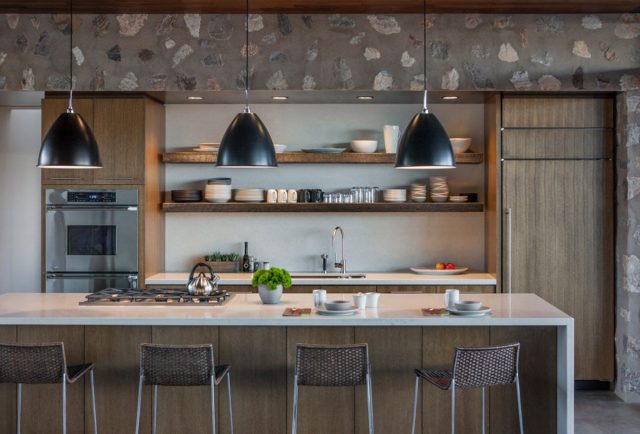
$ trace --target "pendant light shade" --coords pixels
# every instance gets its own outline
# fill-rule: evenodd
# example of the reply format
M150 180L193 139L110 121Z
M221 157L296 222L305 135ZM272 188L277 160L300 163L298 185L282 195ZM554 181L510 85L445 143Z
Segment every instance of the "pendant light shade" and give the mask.
M245 167L249 168L256 167L277 167L277 163L274 146L269 133L257 114L249 112L237 114L223 136L218 153L217 161L216 165L219 166L240 168Z
M455 158L448 135L439 121L434 114L424 112L420 112L413 117L406 128L401 140L398 145L395 168L410 169L422 169L455 168Z
M38 162L38 167L45 168L98 168L102 167L97 143L91 130L81 115L71 112L66 112L59 116L46 135L41 147Z

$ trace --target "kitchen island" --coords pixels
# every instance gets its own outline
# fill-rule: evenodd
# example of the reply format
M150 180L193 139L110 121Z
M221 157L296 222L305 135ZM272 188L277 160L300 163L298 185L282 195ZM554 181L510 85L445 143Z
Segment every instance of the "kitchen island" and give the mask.
M83 294L7 294L0 296L0 342L65 341L69 365L92 360L96 365L98 421L101 432L116 433L132 431L134 424L140 342L175 344L213 343L217 363L232 364L235 425L237 433L285 433L290 431L293 368L296 343L368 343L371 355L376 433L402 433L410 430L414 378L413 369L423 366L443 368L450 364L455 346L479 346L518 342L522 345L520 365L526 433L573 433L573 319L533 294L477 294L462 297L478 299L493 309L492 316L473 318L422 315L421 307L442 307L441 294L382 294L378 309L367 309L351 317L282 317L284 307L311 307L310 294L285 294L280 305L261 305L257 294L235 294L226 305L197 307L120 305L79 306ZM366 433L366 399L361 388L302 388L300 398L299 433ZM203 388L164 388L159 389L159 432L206 432L209 425L207 389ZM57 432L60 417L57 385L24 387L25 432ZM445 433L449 424L449 394L426 385L423 389L417 432ZM501 387L490 390L487 414L492 433L510 433L518 431L513 387ZM464 390L457 395L458 432L480 433L480 391ZM90 401L81 384L69 388L69 432L90 432ZM15 419L15 386L0 385L0 432L12 431ZM227 432L227 402L223 393L217 401L219 432ZM150 429L151 400L147 389L144 402L143 433ZM333 298L351 297L334 293Z

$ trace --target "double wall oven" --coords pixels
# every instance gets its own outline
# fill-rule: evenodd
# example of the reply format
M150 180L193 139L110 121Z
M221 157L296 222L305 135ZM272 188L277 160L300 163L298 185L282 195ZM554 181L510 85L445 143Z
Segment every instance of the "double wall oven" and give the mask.
M115 189L111 190L93 189L47 189L45 203L45 292L94 292L107 288L136 288L138 283L138 193L136 189Z

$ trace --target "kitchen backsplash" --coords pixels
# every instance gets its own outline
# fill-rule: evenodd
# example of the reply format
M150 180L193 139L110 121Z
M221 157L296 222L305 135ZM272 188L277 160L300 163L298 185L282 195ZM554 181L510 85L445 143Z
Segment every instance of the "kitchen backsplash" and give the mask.
M373 15L359 14L321 14L315 15L281 14L250 15L250 45L244 49L244 15L176 14L172 15L123 14L119 15L78 15L75 21L74 58L77 90L115 91L184 90L231 90L243 87L244 54L251 56L251 87L255 89L292 90L360 89L387 90L421 89L424 79L422 64L424 43L422 34L423 18L420 14ZM533 91L582 90L630 90L640 88L640 14L508 15L480 14L436 14L427 16L427 81L431 89L460 90L487 89ZM68 88L68 51L69 19L67 14L6 14L0 20L0 90L58 90Z

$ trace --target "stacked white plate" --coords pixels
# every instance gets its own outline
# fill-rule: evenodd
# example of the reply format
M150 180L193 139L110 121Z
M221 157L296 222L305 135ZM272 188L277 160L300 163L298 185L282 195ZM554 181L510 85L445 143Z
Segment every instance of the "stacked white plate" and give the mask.
M193 149L194 151L207 152L218 152L218 151L220 144L218 143L200 143L197 147Z
M446 177L442 176L429 176L430 190L430 194L432 202L447 202L449 195L449 189Z
M234 197L235 201L240 202L264 202L264 189L246 188L244 189L235 189Z
M411 184L410 193L410 198L412 202L425 202L427 198L427 186L424 184Z
M406 202L407 197L406 196L406 189L384 189L383 192L383 200L386 202Z
M209 180L207 185L204 191L204 197L205 201L210 202L222 203L230 201L232 196L231 183L231 178L215 178Z
M451 195L449 198L450 201L453 202L459 203L463 203L468 201L468 196L464 195Z

